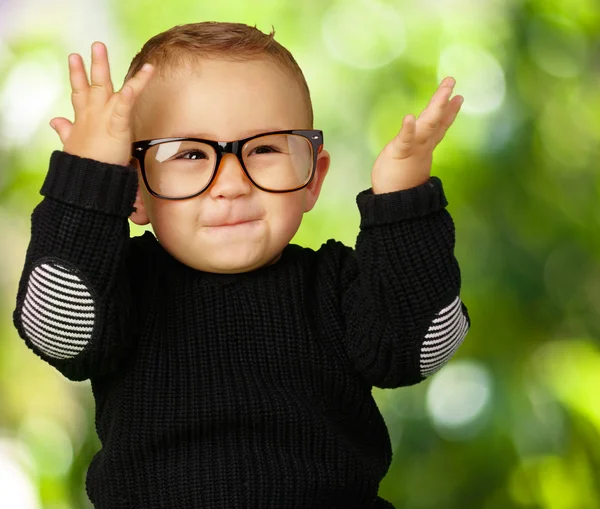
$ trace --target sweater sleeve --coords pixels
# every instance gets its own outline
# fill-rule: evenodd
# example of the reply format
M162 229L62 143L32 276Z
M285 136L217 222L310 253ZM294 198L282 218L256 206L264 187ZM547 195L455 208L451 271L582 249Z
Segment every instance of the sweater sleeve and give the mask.
M29 348L71 380L81 380L113 371L132 347L131 322L131 262L128 217L132 210L137 186L137 176L134 169L83 158L56 150L51 156L49 170L41 190L44 197L34 210L31 217L31 235L19 284L13 320L20 336Z
M433 177L423 185L405 191L376 195L370 190L361 192L356 198L361 215L361 223L355 251L349 250L342 264L341 282L342 288L342 312L346 327L346 348L348 357L356 369L375 387L392 388L418 383L433 373L446 363L462 342L470 326L468 312L460 297L460 269L454 256L455 230L451 216L445 208L447 204L440 179Z

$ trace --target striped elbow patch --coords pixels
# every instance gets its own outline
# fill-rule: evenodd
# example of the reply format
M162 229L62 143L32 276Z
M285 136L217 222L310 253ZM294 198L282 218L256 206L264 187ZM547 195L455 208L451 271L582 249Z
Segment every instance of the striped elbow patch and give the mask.
M21 316L23 327L28 339L40 350L49 356L59 359L66 359L74 357L85 348L91 338L95 318L93 298L86 286L74 271L55 263L44 263L34 268L29 278Z
M441 368L450 358L461 344L468 331L469 326L465 315L462 310L462 304L459 296L452 303L440 311L436 316L428 330L421 350L420 363L421 375L425 377L430 375Z

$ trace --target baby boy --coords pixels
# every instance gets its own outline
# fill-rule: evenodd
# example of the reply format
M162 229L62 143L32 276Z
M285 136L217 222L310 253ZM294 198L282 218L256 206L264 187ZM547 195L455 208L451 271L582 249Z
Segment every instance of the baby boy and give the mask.
M460 270L454 255L454 229L440 179L430 176L433 151L457 116L463 98L451 97L455 80L445 79L420 117L406 116L399 131L376 159L372 172L372 188L359 193L360 230L354 250L330 239L318 251L290 244L304 214L314 208L331 162L320 130L315 130L309 91L301 71L291 54L270 36L240 23L197 23L173 28L150 39L133 61L121 91L113 91L105 45L93 44L90 82L79 54L69 55L74 120L52 119L64 149L53 153L41 192L44 197L32 214L31 237L20 282L14 316L15 327L29 348L71 380L90 379L96 403L96 428L102 447L89 465L85 489L97 509L224 508L391 508L377 493L392 460L388 431L371 393L373 387L392 388L419 383L446 363L465 337L471 321L460 298ZM154 232L130 239L128 220L140 225L151 223Z

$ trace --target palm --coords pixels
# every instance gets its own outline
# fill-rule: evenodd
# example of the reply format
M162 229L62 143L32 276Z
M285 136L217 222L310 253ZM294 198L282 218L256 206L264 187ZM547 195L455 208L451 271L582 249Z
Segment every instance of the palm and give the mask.
M450 100L455 84L454 78L446 78L442 82L426 108L417 119L411 114L404 117L401 130L384 148L375 161L372 176L373 191L377 193L398 191L411 188L426 182L430 175L434 149L441 142L449 128L455 120L463 102L462 96L456 96Z

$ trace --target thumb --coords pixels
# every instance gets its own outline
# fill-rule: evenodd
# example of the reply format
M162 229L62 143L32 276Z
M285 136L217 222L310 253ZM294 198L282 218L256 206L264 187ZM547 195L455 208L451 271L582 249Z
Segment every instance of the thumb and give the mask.
M54 118L50 121L50 125L55 131L58 134L61 141L64 144L69 137L73 126L73 123L69 120L62 117L57 117L59 118Z

